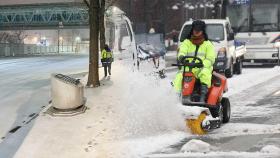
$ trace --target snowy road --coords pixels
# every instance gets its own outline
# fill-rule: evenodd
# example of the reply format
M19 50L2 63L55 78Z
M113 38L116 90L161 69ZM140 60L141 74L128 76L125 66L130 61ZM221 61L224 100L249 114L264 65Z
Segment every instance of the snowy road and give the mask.
M203 137L199 136L189 136L182 140L176 144L160 150L151 156L148 157L231 157L276 157L280 156L280 108L280 69L276 67L274 68L250 68L244 69L243 74L229 79L229 93L226 95L230 97L232 108L232 117L230 123L227 124ZM199 152L190 152L184 153L180 150L185 144L193 140L200 140L210 145L208 153ZM263 155L271 152L275 152L275 156L267 155ZM272 150L276 147L276 151Z
M241 158L254 157L277 157L280 150L280 119L279 115L280 111L279 104L280 96L279 67L271 68L252 68L244 69L243 75L236 75L228 81L229 91L226 95L230 98L232 106L232 118L231 122L204 136L194 136L186 128L178 107L178 98L169 84L176 72L170 68L167 74L167 78L163 80L152 80L148 77L127 72L123 65L114 65L112 78L101 80L102 86L96 89L86 88L87 105L90 109L84 114L69 118L54 118L41 113L39 117L19 130L14 129L15 133L9 135L0 145L0 157L35 158L39 157L50 158L54 152L58 158L95 157L137 158L148 157L236 157ZM0 111L3 116L1 122L8 132L13 127L22 125L29 120L34 118L43 105L47 105L49 93L48 79L51 72L63 72L75 74L87 68L87 56L68 56L66 57L28 59L11 61L3 60L2 67L8 70L0 73L8 80L1 80L1 98L6 101L5 94L12 102L1 102L1 107L5 112ZM174 60L171 54L167 59L169 64ZM182 146L187 151L192 148L195 152L182 152ZM18 73L18 78L10 77ZM20 87L16 91L15 87ZM195 144L190 146L190 142Z
M31 122L30 120L34 119L42 108L42 106L47 105L50 98L49 83L50 73L78 73L87 70L88 57L85 55L60 55L58 56L53 56L37 57L0 59L0 99L0 136L1 140L0 149L0 153L4 151L9 147L11 151L18 146L23 138L14 139L13 133L21 127Z

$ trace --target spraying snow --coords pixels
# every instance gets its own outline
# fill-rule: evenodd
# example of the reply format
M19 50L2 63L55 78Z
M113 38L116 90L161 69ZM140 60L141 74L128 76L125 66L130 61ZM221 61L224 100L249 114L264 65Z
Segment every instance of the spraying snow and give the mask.
M101 90L105 92L96 97L100 97L112 94L115 100L108 100L108 102L105 101L103 104L109 104L113 102L113 106L116 107L116 113L119 113L119 129L125 138L130 136L137 137L153 135L166 132L166 131L181 130L181 131L185 129L184 120L181 114L180 109L178 105L178 97L174 92L170 84L167 80L162 80L158 79L156 74L143 75L143 73L132 72L126 66L119 64L114 66L117 71L117 75L112 77L113 84L110 86L108 86L108 82L103 84L109 87L105 90ZM101 87L98 91L104 88Z
M141 157L140 155L147 154L168 145L174 144L188 135L181 109L179 107L179 100L168 80L160 80L157 73L153 73L147 74L143 73L139 73L123 63L114 63L111 78L101 78L101 87L90 89L86 89L85 93L87 98L86 106L90 108L84 114L69 118L53 118L47 115L41 114L35 123L34 126L18 151L15 157L39 157L43 155L47 158L50 153L57 153L56 157L74 157L78 155L81 157ZM58 152L57 145L68 150L63 152ZM87 79L87 75L80 81L85 84ZM31 151L28 149L36 147L39 150ZM38 136L44 133L44 137L40 137L40 141L38 141ZM100 69L100 76L104 75L102 69ZM47 145L49 150L43 150Z

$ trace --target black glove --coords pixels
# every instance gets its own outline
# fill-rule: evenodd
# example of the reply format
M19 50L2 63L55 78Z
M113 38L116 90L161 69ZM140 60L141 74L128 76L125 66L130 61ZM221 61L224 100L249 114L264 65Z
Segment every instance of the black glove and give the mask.
M190 63L189 62L189 60L185 60L187 59L183 57L185 56L179 56L178 60L180 64Z
M178 59L179 63L182 64L184 63L184 58L183 60L184 56L179 56Z

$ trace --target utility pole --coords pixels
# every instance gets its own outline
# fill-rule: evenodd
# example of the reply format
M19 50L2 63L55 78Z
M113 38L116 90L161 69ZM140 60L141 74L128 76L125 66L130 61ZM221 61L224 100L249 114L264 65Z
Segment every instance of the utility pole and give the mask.
M60 29L64 28L63 27L63 23L61 22L59 22L58 27L58 38L57 36L58 40L58 50L57 51L59 55L60 49Z
M146 0L144 0L144 19L146 23L145 26L145 33L146 33L148 29L147 22L147 13L146 4Z
M57 50L58 55L59 53L60 41L59 37L60 39L60 29L58 27L57 33L58 31L57 40L57 47L58 45Z
M278 66L280 66L280 47L278 47Z
M252 1L249 1L249 31L252 31L253 29L253 21L252 8Z
M166 33L166 29L167 15L166 0L163 0L163 17L162 21L163 25L162 28L163 26L162 32L163 30L163 37L165 40Z
M132 18L132 12L131 8L132 4L132 0L129 0L129 18Z

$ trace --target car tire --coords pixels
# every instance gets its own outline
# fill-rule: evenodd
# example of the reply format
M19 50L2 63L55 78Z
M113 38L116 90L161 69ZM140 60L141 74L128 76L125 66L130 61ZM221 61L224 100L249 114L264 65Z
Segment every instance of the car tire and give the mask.
M222 107L223 117L222 122L224 123L228 123L230 119L231 114L231 110L230 103L229 99L224 97L224 99L223 97L221 101Z
M238 75L242 73L242 63L241 59L238 59L235 65L235 70L234 70L237 75L238 73Z
M225 70L225 75L227 78L231 78L232 77L234 72L233 73L234 69L232 61L229 68Z

